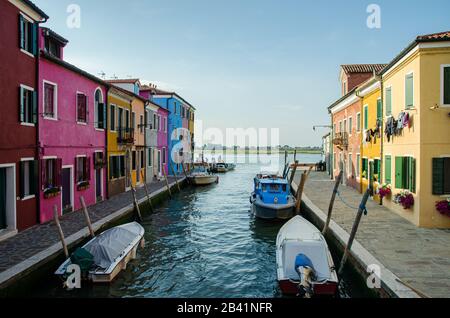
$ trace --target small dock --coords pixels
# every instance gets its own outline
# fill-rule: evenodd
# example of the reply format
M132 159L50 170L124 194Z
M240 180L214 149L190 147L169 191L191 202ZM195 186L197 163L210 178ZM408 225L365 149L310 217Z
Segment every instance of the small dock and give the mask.
M24 278L37 272L51 262L58 258L63 257L62 247L55 222L50 222L32 227L12 237L0 242L0 296L7 296L9 287ZM89 214L94 232L113 225L123 219L132 215L134 208L133 196L130 191L115 196L109 199L88 207ZM89 232L84 215L80 210L63 215L60 219L60 222L68 248L70 249L80 244L89 237ZM149 197L156 201L169 192L168 188L174 188L178 186L177 181L174 177L168 177L168 182L160 181L148 184ZM148 203L145 188L141 187L136 190L136 195L139 206ZM178 177L178 183L184 182L185 178Z
M368 214L363 216L349 257L348 262L365 281L370 274L367 270L368 266L374 264L379 266L381 270L381 289L375 290L380 297L398 297L405 298L428 297L438 298L449 297L450 283L450 249L448 245L450 238L450 230L429 229L419 228L415 226L370 198L366 206ZM356 214L362 195L352 188L341 185L335 202L331 221L326 237L330 246L335 246L342 252L349 237ZM311 172L305 184L302 201L302 214L322 230L325 222L330 201L335 183L325 172ZM297 189L301 176L302 171L297 171L293 181L293 190Z

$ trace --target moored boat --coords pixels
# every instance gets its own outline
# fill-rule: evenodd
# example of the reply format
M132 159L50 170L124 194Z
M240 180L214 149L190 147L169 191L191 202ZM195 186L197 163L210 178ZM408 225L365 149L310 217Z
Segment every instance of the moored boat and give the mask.
M55 274L59 276L65 277L68 266L74 263L78 265L86 267L86 260L92 259L92 263L85 269L84 278L90 280L95 283L110 283L121 271L125 269L129 261L136 258L138 245L143 243L144 229L140 224L136 222L130 223L114 227L100 234L92 239L81 248L77 250L56 270ZM83 264L77 264L77 253L81 253L84 258Z
M225 173L229 171L231 171L235 169L235 164L231 164L220 162L215 165L216 171L216 172L221 173Z
M338 289L338 279L333 260L325 239L320 231L304 218L300 216L295 216L282 227L277 235L276 246L277 278L282 293L288 295L298 295L303 297L322 296L336 296Z
M216 175L212 174L209 170L207 164L202 164L196 163L195 165L194 163L194 168L188 177L189 181L194 185L209 185L214 183L218 183L219 179L220 178Z
M264 219L290 219L294 214L294 207L297 200L290 194L290 187L287 180L277 175L269 174L258 174L254 179L254 191L250 197L250 201L252 205L252 211L255 216Z

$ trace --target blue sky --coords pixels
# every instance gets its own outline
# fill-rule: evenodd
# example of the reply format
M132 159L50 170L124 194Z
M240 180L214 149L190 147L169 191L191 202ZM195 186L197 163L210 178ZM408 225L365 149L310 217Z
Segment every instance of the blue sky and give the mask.
M349 0L345 1L253 0L90 0L33 0L51 17L46 25L71 41L65 51L65 59L95 75L105 71L107 77L135 77L158 84L162 88L175 90L197 107L197 118L203 120L204 127L231 128L280 128L280 143L302 146L321 144L321 138L328 130L312 131L312 125L330 124L326 108L341 94L338 79L340 64L361 63L387 63L393 58L418 35L450 30L450 4L449 0L415 1L398 0L375 1ZM381 7L381 29L369 29L366 24L368 14L365 9L373 2ZM81 29L69 29L66 24L68 5L74 3L81 7Z

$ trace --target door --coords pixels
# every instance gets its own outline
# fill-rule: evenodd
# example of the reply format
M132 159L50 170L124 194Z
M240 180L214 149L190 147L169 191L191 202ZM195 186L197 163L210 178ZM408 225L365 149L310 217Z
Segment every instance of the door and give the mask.
M96 198L97 202L99 202L103 200L102 195L102 169L96 169L95 172L96 190Z
M130 152L129 149L126 153L125 163L126 179L126 190L130 190L131 188L131 163L132 155L131 157Z
M374 163L375 162L371 161L369 163L369 169L368 174L369 172L368 178L370 194L372 197L374 194Z
M6 209L6 195L7 197L6 188L6 168L0 168L0 230L6 229L7 228Z
M72 199L72 183L71 168L63 168L62 171L62 210L63 214L66 213L70 212L73 210Z

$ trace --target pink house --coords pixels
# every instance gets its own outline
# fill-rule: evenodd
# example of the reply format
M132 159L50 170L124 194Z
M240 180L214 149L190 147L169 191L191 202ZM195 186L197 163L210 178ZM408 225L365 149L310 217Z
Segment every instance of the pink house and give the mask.
M105 166L106 144L106 113L105 103L108 85L101 80L79 69L63 60L63 50L68 41L47 28L40 28L39 33L39 47L41 51L39 62L39 124L38 128L40 173L40 222L46 222L52 219L54 206L56 206L59 214L81 209L80 198L82 195L88 206L106 198L106 170Z
M160 107L157 114L160 122L159 127L157 127L157 146L158 152L156 157L156 161L158 164L159 170L164 169L168 175L168 119L169 111L161 107Z

